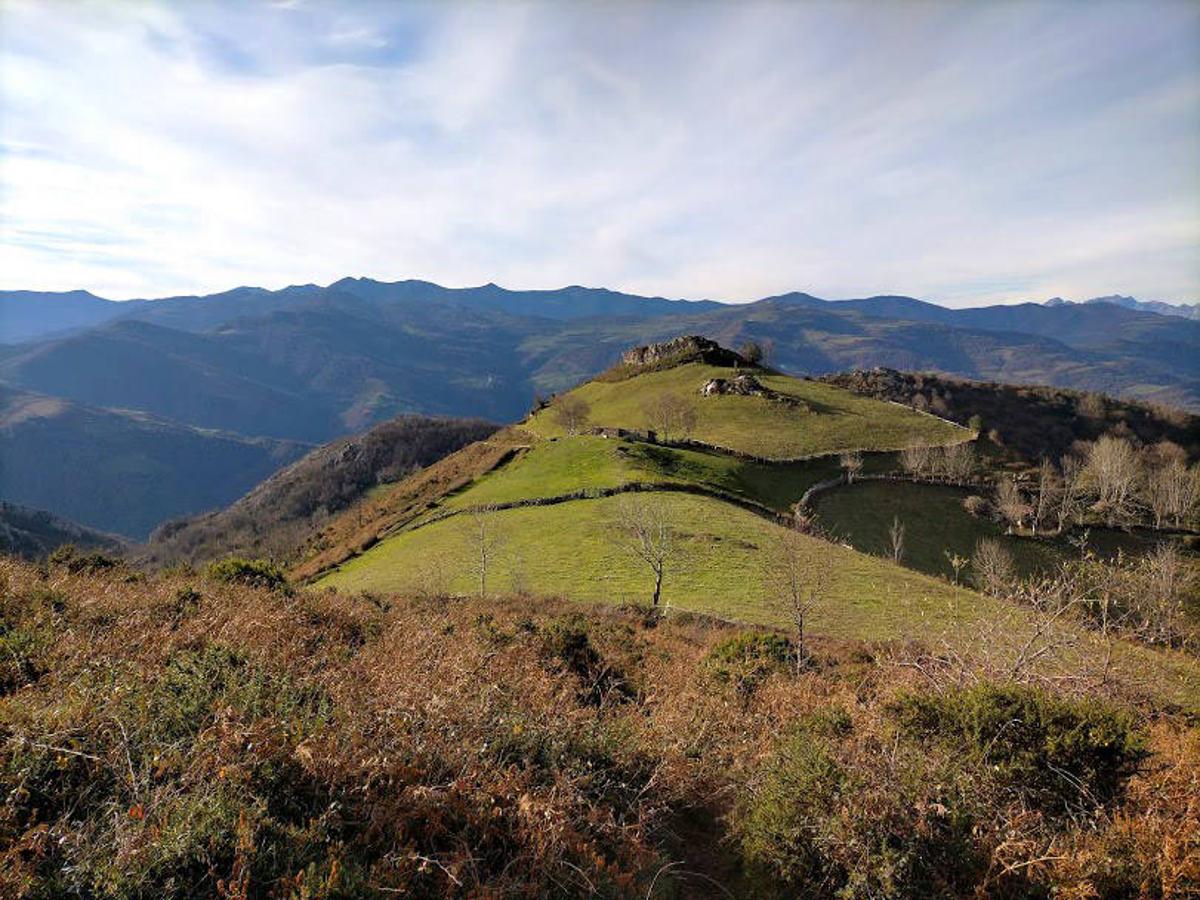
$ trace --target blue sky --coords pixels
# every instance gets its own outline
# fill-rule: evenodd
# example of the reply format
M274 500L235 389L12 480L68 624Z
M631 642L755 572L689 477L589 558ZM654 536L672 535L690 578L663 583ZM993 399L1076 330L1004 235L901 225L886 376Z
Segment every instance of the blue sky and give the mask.
M653 294L742 300L797 289L832 298L898 291L953 305L1119 293L1176 301L1200 300L1200 5L1182 2L808 3L342 3L301 0L230 3L4 1L0 16L0 287L42 289L86 288L113 298L211 292L246 283L272 287L353 275L537 288L579 283Z

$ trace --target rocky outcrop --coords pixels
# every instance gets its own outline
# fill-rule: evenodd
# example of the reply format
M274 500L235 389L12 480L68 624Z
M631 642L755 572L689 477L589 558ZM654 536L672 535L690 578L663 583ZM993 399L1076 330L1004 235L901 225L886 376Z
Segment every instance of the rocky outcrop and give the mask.
M714 341L700 336L690 335L675 338L668 341L634 348L624 353L621 360L623 366L634 368L657 368L697 361L712 365L732 367L745 364L743 358L735 352L722 347Z
M757 396L789 407L807 409L807 404L799 398L778 392L765 386L753 374L742 372L730 378L716 378L706 381L700 388L701 395L706 397L730 395L739 396Z
M728 395L757 396L766 396L774 393L762 385L755 376L747 373L740 373L731 378L715 378L708 381L701 387L701 394L705 396Z

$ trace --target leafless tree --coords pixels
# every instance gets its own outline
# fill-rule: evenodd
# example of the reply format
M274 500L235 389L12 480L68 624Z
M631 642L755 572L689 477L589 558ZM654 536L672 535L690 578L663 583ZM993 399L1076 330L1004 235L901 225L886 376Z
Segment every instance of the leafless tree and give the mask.
M489 571L499 553L503 543L503 536L497 527L496 507L492 505L472 508L467 515L466 535L470 551L468 559L468 569L477 580L479 597L487 596L487 583Z
M1032 519L1033 529L1035 534L1042 525L1050 519L1054 511L1058 508L1059 498L1062 491L1062 482L1057 469L1050 460L1043 458L1039 467L1034 489L1032 508Z
M1146 473L1141 492L1143 502L1153 515L1156 528L1160 528L1170 521L1178 528L1192 514L1200 500L1200 469L1194 467L1190 469L1180 459L1169 459L1152 465Z
M569 394L555 399L552 405L554 419L569 435L573 436L579 433L587 422L591 413L590 405L581 398Z
M696 426L697 414L695 403L682 395L670 391L656 395L643 406L643 412L650 425L662 440L669 441L678 437L687 438Z
M1082 480L1082 472L1083 464L1077 456L1069 454L1062 457L1060 461L1060 489L1056 513L1059 533L1063 532L1068 525L1079 521L1085 507L1085 499Z
M659 494L646 495L635 493L622 495L617 505L617 516L614 533L625 549L649 569L654 579L652 605L655 610L659 609L666 570L676 550L668 507Z
M962 556L949 550L943 550L944 554L953 571L953 582L956 586L960 584L962 570L969 564L970 559Z
M993 596L1004 596L1011 590L1016 578L1016 571L1012 556L999 540L992 538L982 538L977 543L971 562L974 583L979 590Z
M840 465L846 476L847 483L852 483L855 477L862 471L863 465L863 457L860 451L848 451L841 454L840 459Z
M814 548L812 540L793 528L781 531L774 548L768 579L768 586L772 594L773 602L790 621L795 633L795 652L794 663L798 674L808 664L809 654L806 641L808 625L812 616L826 600L831 582L831 568L823 555Z
M919 444L913 444L900 451L900 464L905 471L914 476L922 476L928 473L930 466L930 451L927 446Z
M1110 526L1129 517L1133 511L1137 485L1142 471L1137 453L1127 440L1105 434L1092 445L1083 473L1087 484L1096 498L1096 506Z
M1002 477L997 484L994 504L996 509L1009 524L1010 529L1014 526L1020 528L1032 511L1031 507L1027 502L1020 488L1011 477Z
M943 452L942 466L945 477L950 481L958 483L966 482L974 473L976 466L976 457L974 445L970 442L962 442L945 448Z
M889 529L889 538L890 550L893 560L898 563L903 559L905 548L905 526L898 516L894 516L893 521Z

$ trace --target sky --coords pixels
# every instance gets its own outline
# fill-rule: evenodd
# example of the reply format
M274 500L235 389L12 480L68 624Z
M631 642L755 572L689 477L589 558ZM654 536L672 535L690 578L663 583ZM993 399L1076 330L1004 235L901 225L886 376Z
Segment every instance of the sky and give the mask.
M274 0L255 3L0 0L0 288L83 289L114 299L214 292L241 285L325 284L347 275L528 288L583 284L663 296L748 300L793 289L835 299L901 292L953 306L1120 293L1175 302L1200 300L1200 4L1189 2L714 2L395 3Z

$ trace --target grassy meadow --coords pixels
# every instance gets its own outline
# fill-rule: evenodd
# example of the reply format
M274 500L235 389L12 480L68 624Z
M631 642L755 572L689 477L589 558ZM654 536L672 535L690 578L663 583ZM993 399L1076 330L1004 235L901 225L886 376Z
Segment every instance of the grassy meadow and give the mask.
M695 399L698 423L689 437L699 441L767 459L792 459L850 449L886 451L900 449L914 442L935 445L952 444L970 435L966 429L908 408L859 396L831 385L780 375L762 375L759 380L768 388L804 401L804 406L791 406L759 397L729 396L700 397L699 390L711 378L728 378L732 370L698 363L691 363L614 382L592 381L569 392L590 405L589 425L641 429L653 428L643 408L652 397L668 391ZM525 422L525 427L541 437L563 436L566 431L554 420L553 409L542 409Z

